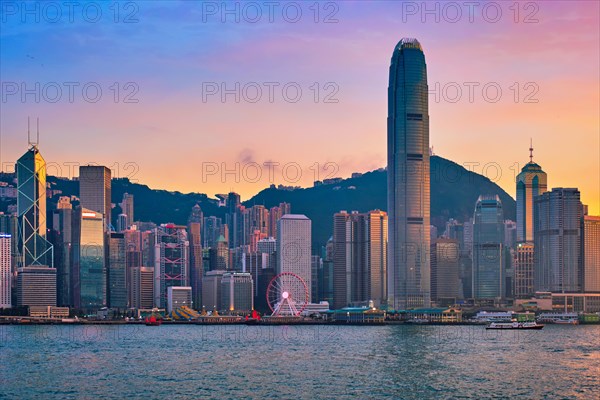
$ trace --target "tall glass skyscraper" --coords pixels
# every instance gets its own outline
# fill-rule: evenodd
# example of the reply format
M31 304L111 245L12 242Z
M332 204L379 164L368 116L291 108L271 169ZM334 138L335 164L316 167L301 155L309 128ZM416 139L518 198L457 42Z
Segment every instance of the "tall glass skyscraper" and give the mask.
M472 292L475 299L500 299L504 297L505 291L504 246L504 218L502 204L497 194L496 196L480 196L475 207L473 228L473 287Z
M107 273L105 261L105 254L104 219L103 214L79 206L73 216L73 271L72 275L73 285L72 294L74 298L75 307L93 312L107 305Z
M583 288L583 271L581 225L582 225L583 207L580 200L580 192L575 188L555 188L550 192L546 192L535 198L534 203L534 230L535 234L534 251L534 291L569 292L581 292Z
M53 248L46 238L46 164L36 144L32 144L27 152L17 161L16 168L18 188L17 206L20 226L19 233L19 250L20 252L19 266L53 266Z
M396 45L392 57L389 76L388 99L388 205L389 226L388 263L388 304L395 309L426 307L430 305L430 175L429 142L428 91L425 57L420 43L415 39L404 38Z

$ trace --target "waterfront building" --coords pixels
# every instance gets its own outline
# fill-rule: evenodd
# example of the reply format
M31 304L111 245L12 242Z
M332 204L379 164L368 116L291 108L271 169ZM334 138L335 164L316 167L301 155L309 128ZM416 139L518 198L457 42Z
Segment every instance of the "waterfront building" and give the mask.
M179 307L183 307L192 308L192 288L188 286L168 286L167 289L167 309L168 313L171 313Z
M222 310L221 281L222 277L228 271L222 270L214 270L212 271L208 271L203 278L202 285L202 307L209 311L215 310L219 311Z
M56 269L41 265L23 267L18 269L17 282L17 306L41 306L45 307L52 306L56 306Z
M387 245L388 221L386 212L375 210L367 213L360 214L356 212L349 214L344 211L334 214L334 225L333 244L335 251L333 256L334 276L334 295L333 308L338 309L353 304L366 304L371 300L378 306L385 302L387 275Z
M311 220L304 215L296 214L287 214L282 216L278 223L277 252L277 273L290 272L297 275L303 280L307 287L308 291L308 299L310 302L311 296L311 288L312 284L311 277ZM304 288L297 286L291 290L292 298L304 298L303 292Z
M154 306L154 267L129 267L128 291L130 307L137 309L152 309Z
M241 312L246 313L251 311L254 309L253 280L250 273L231 272L223 274L221 281L221 308L226 311L233 312Z
M584 292L589 293L600 293L600 216L589 216L585 215L583 221L583 229L584 233L583 246L584 282Z

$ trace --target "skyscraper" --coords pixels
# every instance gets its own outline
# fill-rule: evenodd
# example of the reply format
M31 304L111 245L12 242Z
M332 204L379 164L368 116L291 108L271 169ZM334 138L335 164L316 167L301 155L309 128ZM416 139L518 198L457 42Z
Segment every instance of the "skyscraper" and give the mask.
M202 288L202 306L208 311L216 310L220 312L222 308L221 283L222 278L226 271L222 270L215 270L213 271L208 271L203 279Z
M221 218L220 218L214 216L204 217L202 239L204 248L212 248L216 247L219 236L223 234L224 230Z
M369 300L373 300L375 305L379 306L384 300L386 295L387 249L387 242L388 222L386 212L375 210L360 214L356 212L349 214L344 211L334 214L334 228L333 243L335 250L333 256L333 263L334 273L333 277L334 293L333 308L338 309L353 304L368 304Z
M154 272L155 276L154 289L154 303L156 307L165 308L167 304L167 288L171 286L189 286L189 245L186 228L185 226L179 226L171 224L164 224L156 228L155 244L154 248L155 252L154 260L155 260Z
M221 305L222 309L232 312L251 312L254 308L254 302L253 289L254 283L250 273L229 272L224 274L221 279Z
M514 270L514 289L513 293L515 298L529 298L534 295L534 244L529 242L517 243Z
M539 195L547 191L547 175L537 163L533 162L533 148L531 144L530 149L530 162L525 165L517 176L516 181L517 224L517 242L534 242L534 221L533 216L534 198Z
M306 284L308 291L308 299L310 302L311 296L311 220L304 215L294 214L286 214L279 219L277 231L278 235L277 242L277 273L288 272L298 275ZM291 294L293 299L303 298L303 288L299 286L292 289Z
M431 245L431 296L433 301L439 302L445 302L451 305L455 303L457 298L459 298L462 291L460 276L460 250L459 241L454 239L438 238Z
M138 309L149 309L153 308L154 302L154 268L150 267L133 267L129 269L128 292L130 307Z
M53 248L46 238L47 229L46 214L46 164L36 144L31 144L29 150L17 161L16 168L18 187L17 207L20 227L19 232L19 250L21 254L19 266L53 266Z
M581 253L581 225L583 209L580 199L580 192L575 188L555 188L550 192L546 192L535 198L534 203L534 287L536 291L565 292L581 292L583 288L583 265Z
M535 250L534 235L534 201L536 197L547 191L547 175L537 163L533 162L533 146L530 144L530 162L526 164L516 178L517 230L516 238L517 242L514 267L514 298L528 298L534 294L534 254Z
M128 193L124 193L122 201L120 204L121 210L122 208L122 213L126 215L126 225L123 230L131 227L134 223L134 195Z
M107 305L107 280L104 227L105 227L103 214L79 206L75 211L73 218L73 246L72 291L75 307L90 311L95 311Z
M11 300L11 282L12 278L11 261L11 235L9 234L0 233L0 309L5 308L11 308L12 303Z
M589 216L585 215L583 223L584 232L583 249L584 275L584 292L600 292L600 216Z
M202 297L201 292L202 288L203 266L203 258L201 240L201 234L203 218L202 210L197 203L192 209L191 213L188 219L188 230L190 262L190 285L192 289L192 296L193 306L198 309L202 304Z
M72 206L68 197L61 197L58 202L57 209L53 211L53 223L52 238L54 250L54 265L57 271L57 304L60 306L73 306L72 285L72 249L73 239L72 230L73 224L72 220L73 212Z
M228 242L222 234L217 240L216 246L209 250L210 258L210 270L227 270L232 269L229 262L229 249Z
M502 205L499 196L480 196L476 204L474 215L474 229L472 258L473 262L473 297L477 299L485 299L492 300L503 298L505 294L504 239L504 217Z
M117 221L116 232L121 232L125 231L128 228L127 215L122 213L117 216Z
M127 286L126 253L126 246L125 235L122 233L113 233L110 233L109 245L108 280L108 306L114 308L125 309L128 305Z
M388 301L390 306L396 309L430 306L430 179L428 95L427 74L424 54L420 43L415 39L403 38L396 46L392 56L389 76L388 99L388 203L389 223Z
M112 224L111 215L111 173L110 169L104 166L93 166L80 166L79 171L80 199L80 204L83 208L103 214L105 221L105 231Z

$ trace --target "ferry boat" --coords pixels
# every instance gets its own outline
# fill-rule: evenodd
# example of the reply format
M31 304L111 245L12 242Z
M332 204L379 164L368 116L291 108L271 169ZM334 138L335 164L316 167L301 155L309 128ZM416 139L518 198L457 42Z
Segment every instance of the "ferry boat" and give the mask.
M536 330L543 329L544 325L533 322L491 322L485 329L534 329Z
M579 324L579 320L577 319L558 319L554 321L554 324L562 324L573 325L577 325Z
M571 313L567 312L561 313L552 312L548 313L543 313L538 316L537 319L538 322L546 323L561 324L575 325L579 324L579 317L577 313Z

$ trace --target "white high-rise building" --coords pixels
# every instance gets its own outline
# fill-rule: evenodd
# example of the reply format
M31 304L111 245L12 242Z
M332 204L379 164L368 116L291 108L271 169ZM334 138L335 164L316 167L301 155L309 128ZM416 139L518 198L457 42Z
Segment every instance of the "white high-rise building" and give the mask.
M0 234L0 309L5 308L11 308L11 235L7 234Z
M308 299L311 299L311 220L304 215L292 214L287 214L282 216L278 222L277 233L277 273L290 272L299 276L306 284L308 291ZM301 291L303 288L299 287L292 291L292 298L303 298Z

